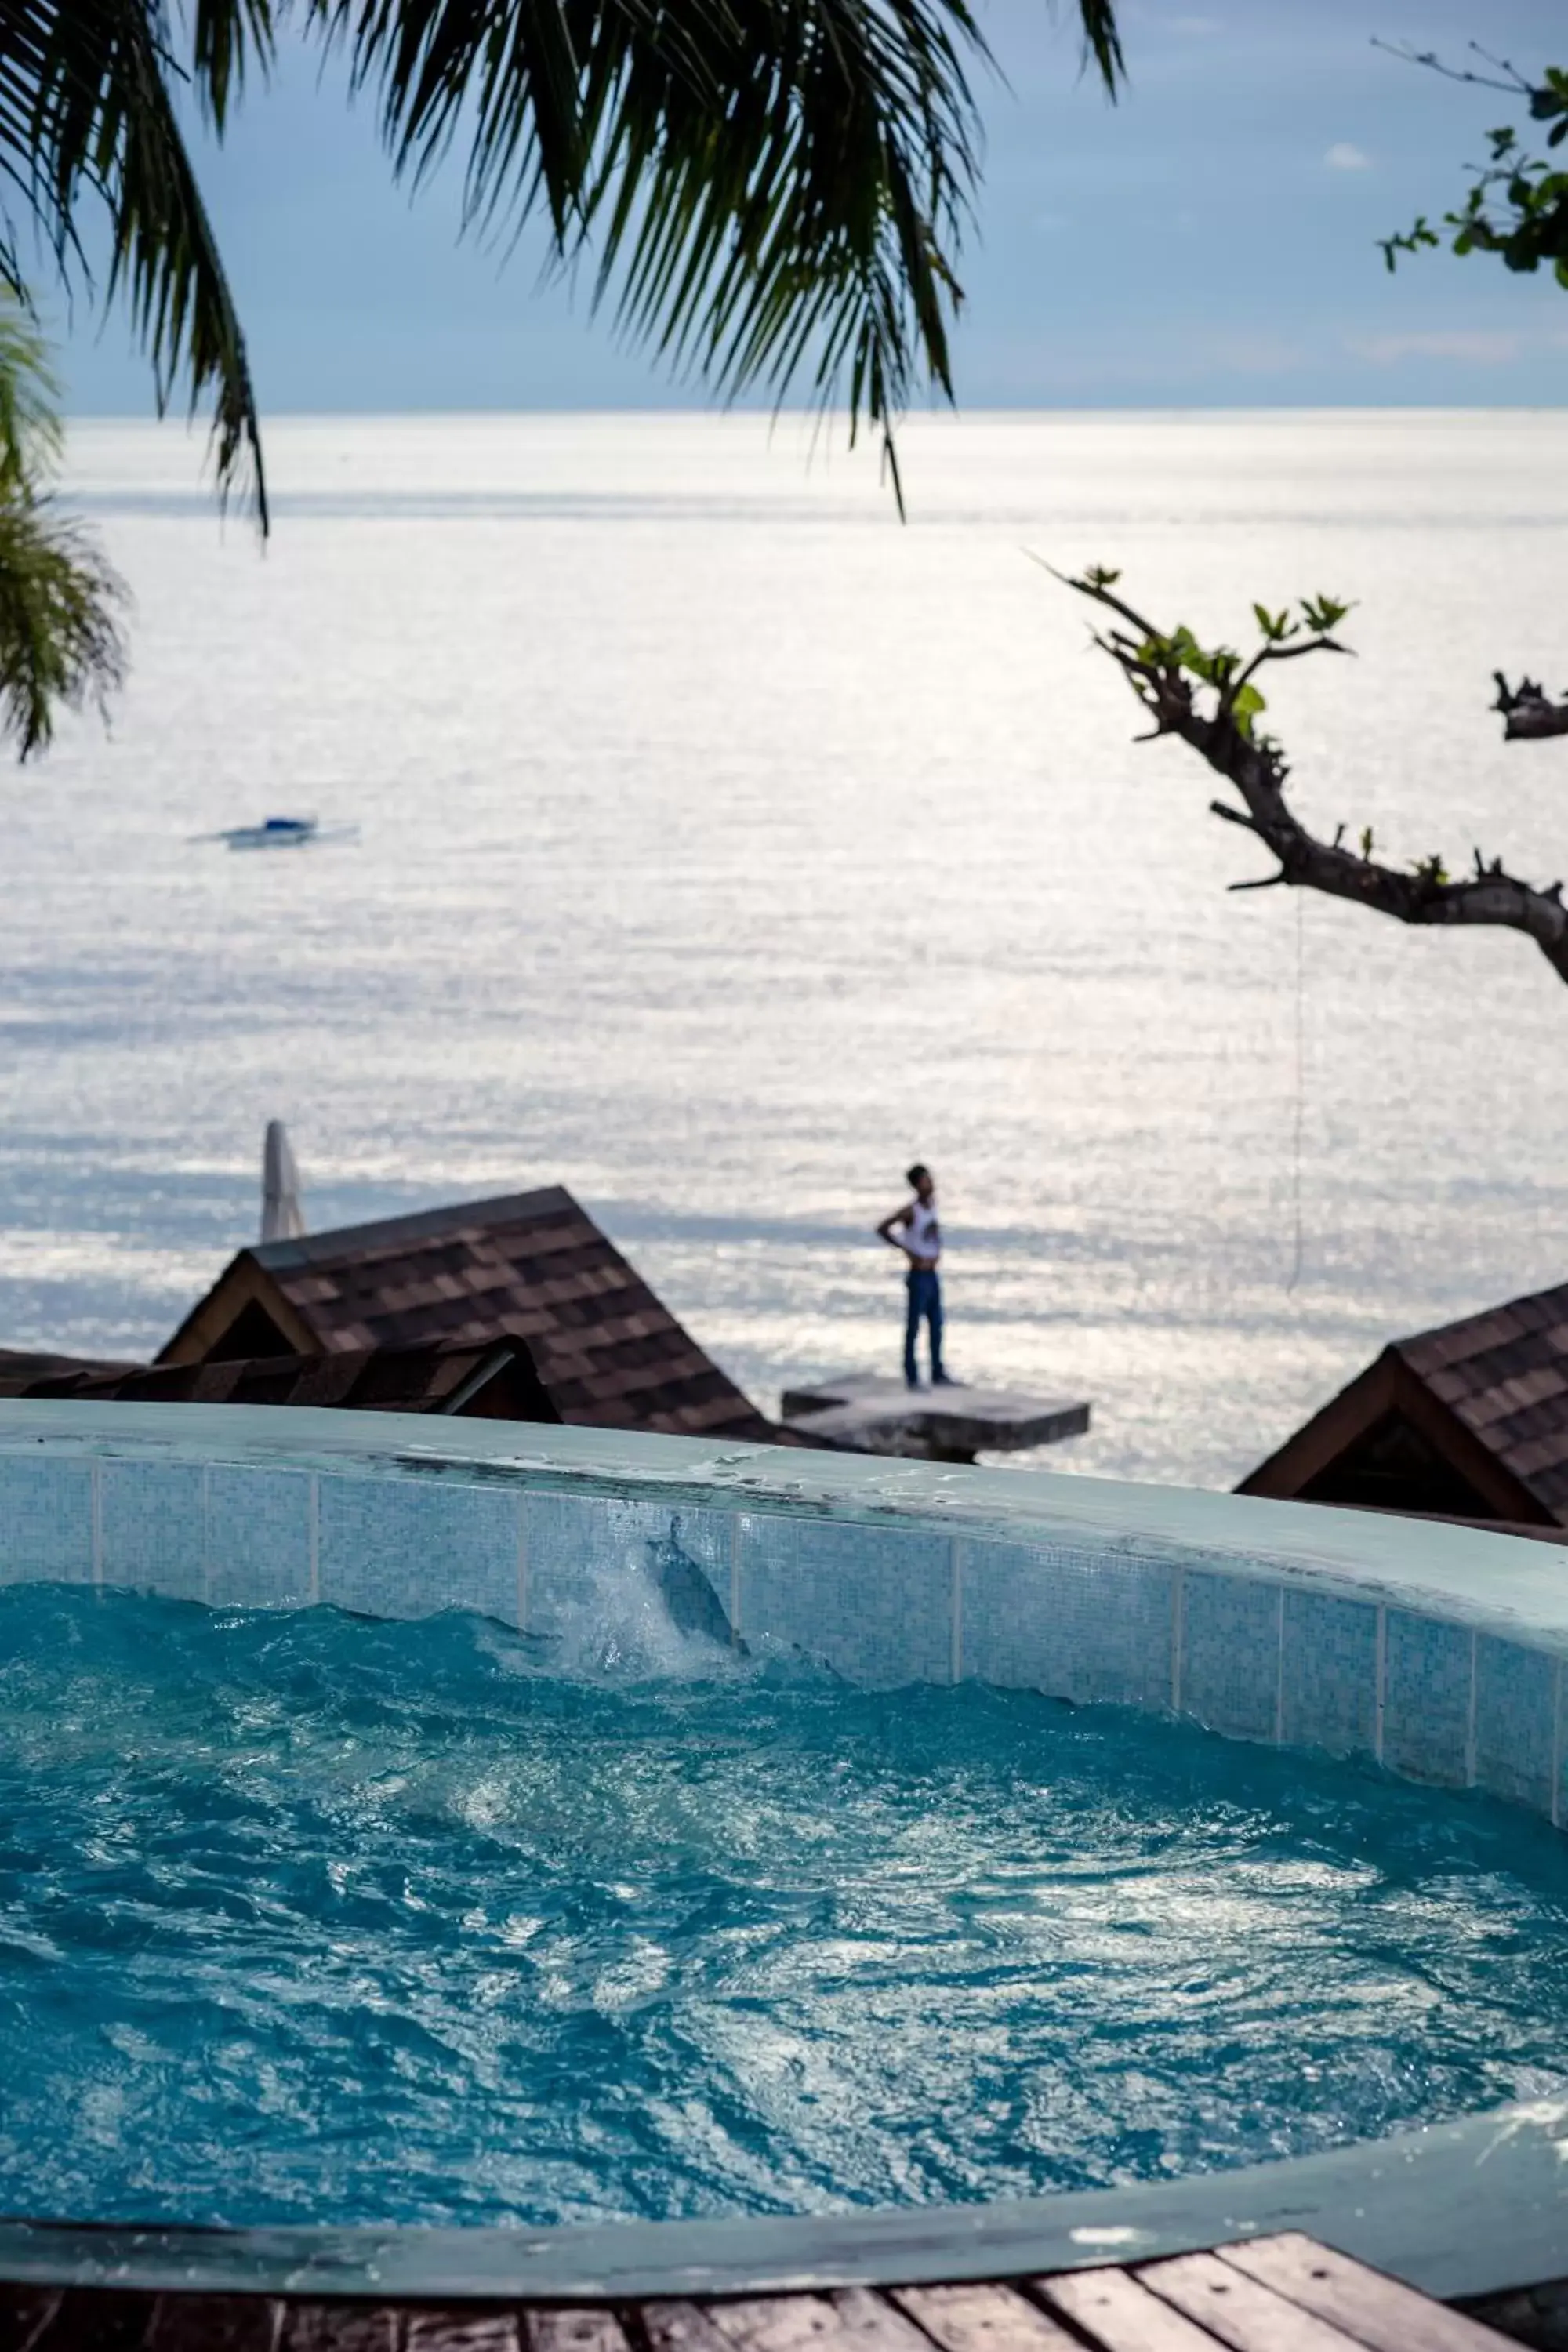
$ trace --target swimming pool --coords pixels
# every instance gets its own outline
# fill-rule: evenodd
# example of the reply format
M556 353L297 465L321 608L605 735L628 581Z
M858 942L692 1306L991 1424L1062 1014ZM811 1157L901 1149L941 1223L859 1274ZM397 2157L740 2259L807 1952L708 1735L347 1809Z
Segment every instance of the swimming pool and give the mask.
M978 2200L1178 2176L1340 2145L1538 2092L1568 2036L1568 1855L1549 1826L1338 1764L1234 1746L1195 1729L977 1685L866 1694L801 1661L742 1658L670 1626L662 1597L634 1564L574 1642L531 1642L473 1616L379 1625L322 1609L276 1619L135 1596L27 1587L0 1595L0 2206L101 2221L548 2224Z
M918 2222L931 2276L994 2266L997 2236L1080 2241L1190 2242L1228 2217L1337 2202L1387 2262L1388 2189L1370 2221L1366 2181L1426 2167L1405 2273L1444 2287L1444 2165L1503 2200L1508 2230L1479 2232L1489 2263L1521 2263L1528 2211L1560 2198L1566 1882L1558 1832L1565 1604L1557 1555L1504 1540L1205 1496L563 1432L218 1409L24 1406L0 1418L0 2206L5 2262L79 2264L85 2244L34 2222L135 2223L89 2246L119 2265L328 2261L345 2277L428 2270L447 2228L468 2279L524 2263L561 2278L874 2275ZM166 2231L195 2221L235 2230L196 2246Z

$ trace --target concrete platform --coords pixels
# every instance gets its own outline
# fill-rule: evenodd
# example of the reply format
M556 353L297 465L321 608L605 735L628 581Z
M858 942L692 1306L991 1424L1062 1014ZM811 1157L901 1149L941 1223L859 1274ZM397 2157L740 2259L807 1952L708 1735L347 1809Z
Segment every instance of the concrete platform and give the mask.
M782 1421L827 1449L968 1463L979 1453L1026 1451L1086 1433L1090 1423L1089 1402L1037 1399L999 1388L965 1384L910 1391L900 1379L857 1375L815 1387L785 1390L781 1400Z

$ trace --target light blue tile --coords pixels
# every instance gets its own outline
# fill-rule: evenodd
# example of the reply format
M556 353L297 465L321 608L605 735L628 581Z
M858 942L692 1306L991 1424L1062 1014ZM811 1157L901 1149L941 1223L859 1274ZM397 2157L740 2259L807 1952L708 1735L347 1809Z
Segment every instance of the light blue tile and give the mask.
M471 1610L513 1624L517 1622L520 1518L517 1489L506 1486L468 1485L443 1478L322 1476L319 1482L318 1562L321 1601L367 1615L393 1618L419 1617L448 1609Z
M740 1525L740 1634L751 1645L773 1645L818 1660L858 1685L887 1686L950 1680L952 1666L952 1547L947 1538L894 1526L743 1514Z
M601 1566L604 1535L604 1498L530 1489L522 1497L523 1549L526 1565L526 1620L529 1632L550 1637L557 1634L574 1612L589 1608Z
M1378 1639L1376 1605L1328 1595L1288 1590L1285 1594L1280 1735L1287 1744L1321 1749L1335 1755L1376 1753Z
M310 1543L310 1479L307 1473L279 1468L247 1468L216 1465L209 1471L207 1504L208 1597L216 1607L289 1608L306 1606L311 1599Z
M1405 1777L1461 1787L1467 1781L1473 1637L1469 1629L1392 1608L1387 1612L1384 1759L1390 1769Z
M103 1583L195 1601L205 1598L204 1470L198 1464L105 1460L100 1466L100 1512Z
M1107 1702L1152 1710L1169 1710L1172 1684L1173 1571L1160 1564L1059 1547L965 1541L959 1548L963 1675L999 1686L1033 1688L1082 1704Z
M1478 1785L1500 1797L1551 1815L1556 1727L1556 1659L1549 1654L1490 1636L1480 1635L1476 1650L1475 1777Z
M1189 1571L1183 1578L1179 1709L1213 1729L1235 1738L1270 1741L1276 1737L1279 1693L1281 1590L1232 1574Z
M93 1577L92 1469L81 1461L65 1461L41 1454L0 1453L0 1583L45 1580L89 1583Z
M552 1639L571 1630L592 1641L599 1632L633 1633L638 1614L649 1611L681 1632L730 1641L732 1514L656 1500L530 1490L524 1502L528 1630Z

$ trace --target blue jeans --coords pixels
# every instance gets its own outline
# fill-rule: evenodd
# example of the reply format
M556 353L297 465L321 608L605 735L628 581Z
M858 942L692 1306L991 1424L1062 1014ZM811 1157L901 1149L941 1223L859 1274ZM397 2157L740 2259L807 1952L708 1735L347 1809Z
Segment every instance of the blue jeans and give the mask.
M908 1305L903 1367L907 1382L912 1386L918 1381L916 1347L921 1319L928 1323L932 1379L942 1378L942 1310L940 1280L937 1271L911 1267L907 1276Z

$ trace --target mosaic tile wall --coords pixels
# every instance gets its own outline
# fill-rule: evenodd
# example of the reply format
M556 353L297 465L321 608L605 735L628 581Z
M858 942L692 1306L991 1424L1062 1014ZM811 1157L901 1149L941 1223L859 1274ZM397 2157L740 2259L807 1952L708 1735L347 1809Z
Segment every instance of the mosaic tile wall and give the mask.
M678 1625L721 1639L810 1655L860 1685L966 1680L1188 1716L1229 1737L1373 1757L1404 1776L1451 1786L1477 1785L1554 1820L1568 1819L1563 1664L1554 1653L1409 1608L1357 1599L1195 1554L1189 1564L1062 1544L992 1540L902 1525L564 1492L517 1480L297 1468L0 1449L0 1583L45 1580L135 1589L220 1606L294 1608L321 1602L375 1616L416 1616L456 1607L544 1635L595 1620L608 1590L633 1574Z

